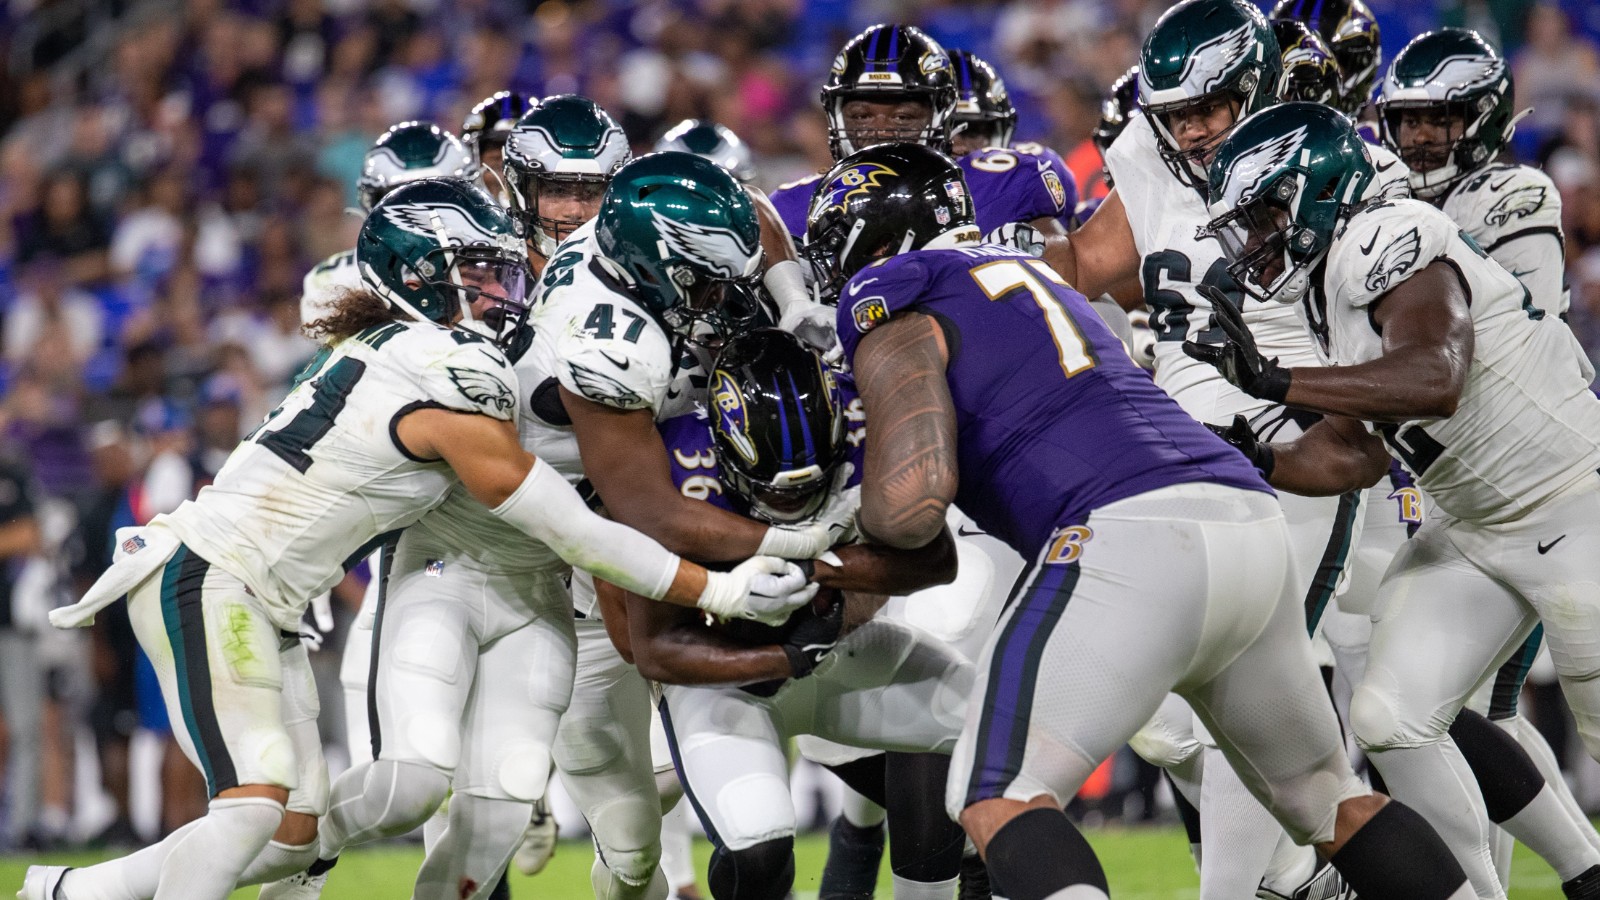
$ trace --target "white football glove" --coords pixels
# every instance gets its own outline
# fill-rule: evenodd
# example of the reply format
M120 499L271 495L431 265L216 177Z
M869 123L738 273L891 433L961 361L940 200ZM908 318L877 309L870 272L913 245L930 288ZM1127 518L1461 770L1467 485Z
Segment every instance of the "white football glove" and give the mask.
M1014 222L999 226L983 238L983 242L1004 245L1034 256L1041 256L1045 247L1045 240L1042 234L1028 222Z
M320 650L326 636L334 630L335 622L331 604L331 593L325 592L313 598L310 603L311 622L301 621L298 636L301 642L309 652L316 652Z
M793 304L785 310L778 325L779 329L793 334L818 352L829 365L837 368L843 357L843 349L837 337L837 312L835 308L818 303Z
M859 487L844 489L854 471L854 464L846 462L836 472L829 499L813 519L803 525L769 527L758 550L759 553L789 559L813 559L840 543L852 539L856 533L856 516L860 503Z
M783 624L794 610L811 601L820 587L808 582L806 574L794 563L768 556L756 556L747 560L728 572L708 572L707 584L697 602L698 607L722 619L743 618L771 625Z

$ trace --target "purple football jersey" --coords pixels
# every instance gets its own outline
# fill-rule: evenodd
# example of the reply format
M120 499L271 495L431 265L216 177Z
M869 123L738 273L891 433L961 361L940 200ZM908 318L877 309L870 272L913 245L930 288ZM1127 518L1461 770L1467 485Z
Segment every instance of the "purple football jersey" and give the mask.
M1073 227L1078 195L1076 183L1059 154L1038 144L1031 143L1008 149L992 148L976 151L957 160L968 184L980 233L987 234L1002 225L1047 217L1056 218L1067 228ZM784 224L797 241L804 241L810 201L821 175L786 183L769 196Z
M985 236L1002 225L1044 218L1055 218L1066 228L1071 229L1078 198L1077 185L1058 153L1037 144L1027 144L1016 148L986 148L960 157L957 161L965 176L973 201L977 227Z
M956 504L982 527L1031 560L1061 524L1081 523L1091 511L1121 499L1175 484L1205 482L1271 493L1246 458L1188 415L1129 359L1122 345L1084 299L1038 259L1002 246L979 245L955 249L912 251L858 271L846 286L839 303L838 331L847 359L853 359L862 335L904 309L933 315L946 329L950 351L947 377L957 416L959 481Z

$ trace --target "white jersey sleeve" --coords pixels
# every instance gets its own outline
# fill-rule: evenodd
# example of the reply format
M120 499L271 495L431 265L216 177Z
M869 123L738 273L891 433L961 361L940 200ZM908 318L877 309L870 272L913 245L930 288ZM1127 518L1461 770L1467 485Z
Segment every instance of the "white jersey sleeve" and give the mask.
M1373 426L1393 455L1418 477L1418 485L1447 515L1488 525L1512 519L1592 475L1600 465L1600 403L1569 362L1570 336L1563 323L1528 305L1522 285L1465 236L1447 216L1427 203L1403 198L1358 212L1330 247L1323 292L1311 292L1303 303L1314 330L1327 339L1329 355L1336 364L1355 365L1382 356L1383 343L1372 316L1372 306L1390 291L1435 261L1447 262L1459 276L1467 295L1474 333L1473 355L1456 413L1448 418Z
M1373 164L1380 190L1383 196L1397 199L1410 196L1409 169L1397 155L1382 144L1368 141L1365 146Z
M363 285L355 260L354 249L332 255L311 269L303 279L301 302L301 325L308 324L329 314L336 299L346 290L358 289Z
M394 426L416 408L439 407L512 420L519 404L515 377L499 352L477 336L416 322L391 322L370 328L319 354L277 409L235 449L210 486L168 516L157 519L205 559L250 585L281 629L293 629L311 598L331 588L342 576L345 563L360 558L377 538L409 525L442 501L458 480L445 462L414 457L399 443Z
M1565 314L1568 300L1564 286L1564 240L1561 228L1561 197L1553 183L1541 170L1521 165L1494 165L1464 180L1444 198L1442 210L1479 244L1488 255L1508 270L1529 290L1533 305L1552 314Z

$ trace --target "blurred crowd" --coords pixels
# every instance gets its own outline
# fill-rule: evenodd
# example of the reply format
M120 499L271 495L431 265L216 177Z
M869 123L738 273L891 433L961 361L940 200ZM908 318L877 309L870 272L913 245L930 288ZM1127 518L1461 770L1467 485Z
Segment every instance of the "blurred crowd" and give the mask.
M919 23L946 46L970 50L996 63L1021 114L1017 138L1055 146L1093 195L1100 161L1089 139L1105 89L1136 60L1141 38L1167 4L1158 0L196 0L13 0L0 6L0 34L11 64L0 73L0 552L9 569L0 586L0 694L7 779L0 847L85 838L71 760L94 758L106 807L91 831L110 841L133 841L126 759L135 732L161 733L160 711L123 621L110 614L88 636L50 633L43 612L84 587L111 558L114 530L171 509L206 483L241 436L271 408L314 348L299 332L300 280L314 263L355 243L355 184L365 149L390 123L419 118L456 130L474 102L508 87L533 97L576 91L600 101L622 124L639 153L682 118L707 117L729 126L751 146L766 189L829 164L817 90L839 45L866 24L889 20ZM1514 0L1375 0L1387 62L1411 36L1441 24L1469 24L1500 45L1513 61L1518 107L1534 107L1517 132L1516 154L1545 167L1563 194L1573 325L1595 358L1600 347L1600 4ZM169 828L193 812L187 765L175 761L160 824ZM93 750L75 754L81 735L93 735Z

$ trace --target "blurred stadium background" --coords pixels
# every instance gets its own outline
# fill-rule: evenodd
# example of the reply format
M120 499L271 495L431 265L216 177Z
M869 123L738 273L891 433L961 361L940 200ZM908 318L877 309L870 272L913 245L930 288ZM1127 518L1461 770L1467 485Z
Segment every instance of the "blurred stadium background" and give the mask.
M270 409L314 347L298 333L300 279L314 263L355 243L355 184L365 148L390 123L421 118L457 131L474 102L508 87L533 97L573 91L598 99L624 126L638 153L684 117L708 117L731 127L755 150L759 185L769 189L829 164L817 90L837 47L868 23L916 22L948 47L973 51L998 66L1022 115L1017 139L1047 142L1067 158L1085 197L1104 192L1091 134L1104 90L1135 60L1142 37L1168 3L1149 0L526 0L6 0L0 3L0 37L9 52L0 74L0 554L7 566L0 588L0 852L138 845L204 811L196 776L166 743L152 677L138 666L131 633L112 619L83 634L45 628L44 611L75 598L109 561L111 530L171 508L205 483L243 432ZM1535 108L1516 133L1515 155L1545 167L1563 194L1573 325L1593 357L1600 359L1600 4L1589 0L1369 0L1381 26L1385 63L1414 35L1443 24L1476 26L1513 61L1518 106ZM1124 756L1104 771L1079 811L1094 820L1166 821L1156 779ZM1548 735L1591 810L1600 807L1600 768L1579 752L1549 672L1531 683L1525 709ZM343 760L336 653L322 653L324 732L336 770ZM796 779L813 824L826 822L827 785ZM563 810L567 836L581 834L581 819ZM1159 839L1182 850L1182 837L1166 832ZM5 866L0 890L19 881ZM360 572L342 590L359 595Z

